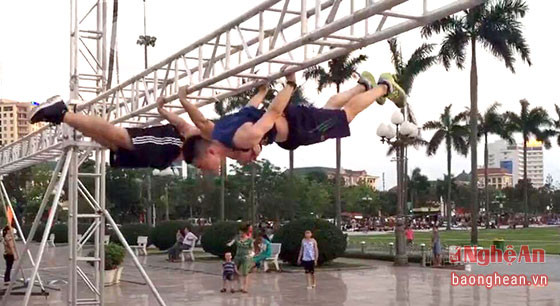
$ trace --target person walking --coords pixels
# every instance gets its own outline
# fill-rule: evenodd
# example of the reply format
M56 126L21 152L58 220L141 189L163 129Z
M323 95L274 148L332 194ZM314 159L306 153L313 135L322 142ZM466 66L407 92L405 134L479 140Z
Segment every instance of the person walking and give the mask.
M2 234L4 247L4 258L6 262L6 270L4 276L4 282L6 286L11 280L11 271L15 260L18 260L14 239L13 233L11 227L8 225L3 228Z

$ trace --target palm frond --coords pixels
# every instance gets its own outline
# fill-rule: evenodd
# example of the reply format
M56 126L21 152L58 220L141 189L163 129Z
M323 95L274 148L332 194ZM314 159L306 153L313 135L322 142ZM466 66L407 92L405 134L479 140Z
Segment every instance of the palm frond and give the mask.
M441 45L441 48L439 52L439 56L445 68L449 69L453 60L459 69L464 69L465 53L465 48L467 47L469 40L468 34L462 28L458 27L453 32L449 32L445 37Z
M445 138L446 136L446 132L441 129L436 131L428 143L427 148L427 155L431 156L431 155L435 154L441 144Z
M389 45L389 47L391 54L391 59L396 71L398 75L401 70L402 70L404 65L403 64L402 55L398 48L397 38L392 38L387 41Z
M458 25L462 25L463 23L462 19L456 16L449 16L444 18L443 18L425 26L421 30L421 34L423 38L428 38L434 34L438 34L442 32L447 32L455 29Z
M443 126L440 121L429 121L425 123L424 124L422 128L425 130L431 130L442 129L443 127Z

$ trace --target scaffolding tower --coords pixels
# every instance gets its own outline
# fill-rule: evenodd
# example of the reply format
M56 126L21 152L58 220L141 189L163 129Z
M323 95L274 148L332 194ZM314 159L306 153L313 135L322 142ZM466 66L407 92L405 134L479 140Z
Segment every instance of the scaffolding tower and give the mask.
M265 83L367 46L480 4L485 0L266 0L228 23L138 74L111 88L107 88L107 0L70 0L70 106L73 111L103 117L111 123L139 127L157 124L163 120L156 111L156 96L167 95L167 106L179 115L185 111L176 101L179 88L187 85L189 98L199 107L227 98ZM66 183L69 207L68 222L68 305L103 305L105 223L111 225L160 305L165 303L105 207L105 149L68 126L45 126L21 139L0 149L0 182L3 201L10 198L2 181L1 176L41 163L58 160L28 237L34 237L43 214L48 207L48 217L37 254L33 257L29 249L30 240L25 241L22 230L18 230L25 244L22 254L31 258L32 272L27 285L23 305L27 305L38 273L50 230ZM85 243L93 238L93 256L81 256L81 250ZM79 241L77 227L79 219L91 224ZM94 262L93 277L84 272L79 264L85 261ZM95 163L94 172L82 172L80 166L93 157ZM88 190L82 178L94 179L93 190ZM13 281L1 301L6 304L13 286ZM87 203L88 211L78 211L78 202ZM85 284L86 290L79 290L78 283ZM20 259L14 271L22 268ZM279 69L285 65L291 65L285 70Z

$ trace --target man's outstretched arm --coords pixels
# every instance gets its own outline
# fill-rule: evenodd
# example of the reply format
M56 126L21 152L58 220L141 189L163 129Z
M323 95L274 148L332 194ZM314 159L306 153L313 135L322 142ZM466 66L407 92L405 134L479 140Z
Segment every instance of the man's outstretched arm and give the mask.
M252 106L258 108L258 107L264 100L265 99L269 89L268 84L265 84L260 86L258 92L252 97L248 103L248 106Z
M278 119L283 115L284 111L288 104L292 95L296 88L295 79L295 73L292 73L286 76L287 83L274 99L269 106L265 114L255 123L253 127L254 133L254 137L260 139L269 131L274 127L274 122Z
M183 119L174 113L164 109L163 107L165 103L165 97L160 97L156 100L158 113L178 130L181 135L185 139L197 133L196 128L188 123Z
M208 140L212 140L212 134L214 127L214 123L206 118L200 111L199 109L187 100L187 88L186 86L179 89L179 93L178 94L180 102L184 109L188 114L190 118L198 129L200 130L202 137Z

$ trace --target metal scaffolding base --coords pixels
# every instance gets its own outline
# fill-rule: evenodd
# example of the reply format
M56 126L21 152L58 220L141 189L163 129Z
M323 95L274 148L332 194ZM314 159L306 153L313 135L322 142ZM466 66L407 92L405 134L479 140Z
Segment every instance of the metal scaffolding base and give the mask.
M167 95L167 106L178 114L185 112L176 101L179 87L187 86L189 98L200 107L275 80L289 73L299 71L456 13L479 5L485 0L440 0L430 8L431 0L266 0L237 18L158 63L112 88L107 88L107 0L71 0L70 43L70 98L75 103L73 111L102 117L113 123L129 126L146 126L163 121L156 111L156 96ZM34 236L45 209L49 207L47 223L37 255L32 258L27 240L23 252L31 258L33 269L29 282L34 284L36 278L43 287L38 271L64 185L68 183L69 217L69 238L68 305L89 304L103 305L104 300L103 291L105 222L111 224L160 305L166 305L105 207L105 151L81 136L76 131L59 126L42 128L15 142L0 149L0 175L59 158L29 236ZM79 256L80 250L90 237L94 237L94 255L90 257ZM95 168L94 173L80 173L80 166L90 155L94 154ZM94 261L94 277L90 280L78 264L85 261ZM87 220L91 225L78 242L77 220ZM93 296L79 297L78 279L82 279ZM79 177L94 178L94 191L90 193ZM78 199L86 202L91 209L90 213L78 212ZM28 304L34 286L27 286L23 305ZM13 287L11 283L3 299L4 306ZM2 184L2 198L10 200ZM279 68L286 64L291 66L284 71ZM14 271L21 270L20 260Z

